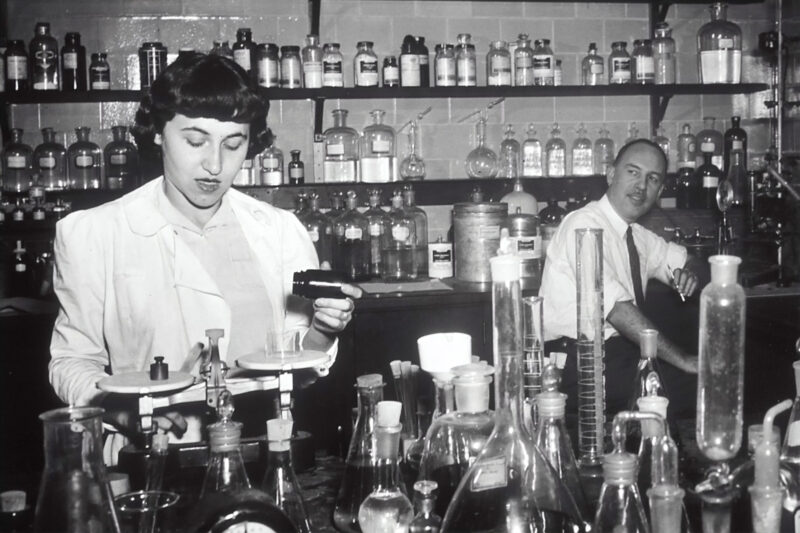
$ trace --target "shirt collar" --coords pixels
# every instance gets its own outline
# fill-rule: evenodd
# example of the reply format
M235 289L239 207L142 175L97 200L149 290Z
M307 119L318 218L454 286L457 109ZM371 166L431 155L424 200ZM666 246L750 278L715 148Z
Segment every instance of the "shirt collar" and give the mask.
M629 225L615 210L608 199L607 195L604 195L598 202L599 209L602 211L609 221L613 229L620 237L624 237L628 229Z
M199 228L181 212L176 208L165 194L166 179L161 186L157 188L155 197L156 205L158 210L170 225L182 228L197 234L201 235L208 231L218 227L223 227L228 225L235 220L235 216L229 202L226 194L223 195L219 209L213 215L203 228Z

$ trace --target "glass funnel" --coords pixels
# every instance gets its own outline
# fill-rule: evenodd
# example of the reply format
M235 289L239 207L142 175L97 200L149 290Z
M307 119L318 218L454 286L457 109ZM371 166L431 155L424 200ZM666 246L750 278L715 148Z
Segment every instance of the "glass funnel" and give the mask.
M119 524L103 461L102 426L103 409L91 407L68 407L45 412L39 416L44 425L44 443L45 463L39 490L34 522L34 530L43 532L58 531L68 532L87 531L107 533L119 531Z
M477 146L469 153L466 159L466 172L468 177L473 178L492 178L496 176L498 171L498 161L497 154L493 151L485 146L486 134L486 119L482 115L476 123L476 142Z
M555 122L551 131L551 136L545 145L546 177L562 177L566 175L566 145L564 141L560 136L561 131Z
M506 127L504 140L501 142L498 169L498 177L505 178L517 178L519 174L520 160L520 144L514 137L514 133L513 126L509 124Z
M422 158L418 153L418 125L416 121L412 121L409 127L408 138L408 155L402 161L400 165L400 175L403 180L421 180L425 178L426 173L425 164Z

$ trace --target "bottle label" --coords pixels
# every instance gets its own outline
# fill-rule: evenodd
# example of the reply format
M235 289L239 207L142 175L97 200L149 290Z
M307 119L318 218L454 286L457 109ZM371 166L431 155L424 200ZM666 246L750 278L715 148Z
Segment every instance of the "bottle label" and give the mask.
M590 72L593 74L598 74L602 75L604 72L604 63L597 61L599 62L595 62L591 63L590 68Z
M654 61L652 57L638 56L636 64L636 81L645 81L654 80L655 76L655 72Z
M743 141L741 140L733 140L732 143L731 149L734 150L743 150L744 146L743 145Z
M123 165L127 164L127 156L124 154L112 154L110 157L110 163L113 165Z
M731 38L721 38L717 40L717 45L718 49L726 49L733 48L734 46L734 40Z
M703 152L708 152L710 153L715 151L715 144L712 142L702 142L700 147L700 151Z
M326 155L344 155L344 144L326 144Z
M251 69L251 54L249 49L245 48L241 49L237 49L233 51L234 61L238 64L245 70L249 72Z
M363 233L361 228L353 227L346 228L344 233L344 237L349 240L358 240L362 239L362 235Z
M392 144L390 141L382 140L374 140L372 143L372 151L375 153L383 153L388 154L391 150Z
M334 62L323 62L323 85L327 87L343 87L342 61L336 61Z
M293 179L299 179L304 178L304 168L300 167L290 167L289 170L289 177Z
M14 169L22 169L26 168L26 162L24 156L20 156L8 155L6 159L7 164L7 168Z
M258 63L258 82L260 86L267 87L277 87L280 82L280 77L278 71L278 62L268 58L261 58Z
M392 226L392 237L395 241L402 242L407 241L410 235L410 228L403 226Z
M26 80L28 77L28 71L27 58L24 56L11 56L7 58L6 70L7 70L6 76L8 80Z
M468 58L466 58L457 62L457 82L458 86L477 86L476 66L475 61Z
M78 67L78 54L75 52L65 52L63 55L63 63L62 68L70 70L76 70Z
M368 57L366 58L362 58L357 61L356 78L356 85L361 86L378 86L378 65L377 60Z
M537 85L553 85L554 79L553 65L554 63L552 55L533 55L533 71L534 83Z
M703 176L702 184L703 188L717 188L719 181L718 177L714 176Z
M261 173L262 184L268 186L278 186L283 184L283 176L281 170L262 170Z
M74 162L76 167L81 168L88 168L93 166L94 161L92 156L88 155L79 155L74 158Z
M417 87L421 85L420 74L420 59L418 55L414 54L402 54L400 58L401 82L403 86L410 87Z
M381 235L382 233L382 224L378 222L374 222L369 224L369 235L372 237L376 237Z
M453 277L453 255L451 243L433 243L428 245L429 255L428 254L429 276L438 279L445 278Z
M741 51L730 49L700 51L700 66L701 82L705 84L714 83L739 83L741 78Z
M55 168L56 164L56 158L49 156L44 157L40 157L38 161L39 167L42 169L51 169Z
M319 241L319 233L317 228L313 228L315 229L309 229L308 232L310 239L313 243L315 243Z
M496 86L501 85L511 85L511 65L510 58L506 56L496 55L491 58L490 68L488 78L488 85L492 85Z
M322 62L315 62L309 61L303 63L304 77L304 83L306 88L318 88L322 87Z
M526 237L512 237L511 239L520 258L524 260L529 259L539 259L542 257L541 248L541 236L530 236Z
M110 89L110 82L108 81L98 80L96 79L92 81L91 85L91 89L94 90L106 90Z
M630 81L631 77L631 69L630 58L624 57L619 58L612 58L611 66L612 72L612 82L621 82Z
M44 220L45 218L45 213L44 209L38 208L40 209L34 209L32 213L32 216L33 220Z
M437 86L455 86L457 82L456 73L456 65L455 60L448 58L438 58L435 63L436 73L436 77L435 81Z
M479 239L484 240L496 240L500 238L500 225L489 225L485 226L481 225L478 229L478 235Z
M501 456L494 458L481 460L477 467L470 486L471 492L479 492L507 486L507 476L506 457Z
M273 156L269 156L267 157L263 157L261 163L262 169L268 170L272 170L277 168L280 166L278 158Z

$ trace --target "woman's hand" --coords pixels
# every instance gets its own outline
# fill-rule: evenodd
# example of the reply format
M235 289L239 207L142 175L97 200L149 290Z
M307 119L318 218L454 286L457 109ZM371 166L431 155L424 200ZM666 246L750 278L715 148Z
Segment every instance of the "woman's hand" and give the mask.
M352 314L355 306L353 300L361 297L362 293L361 289L352 285L344 284L341 291L349 297L344 299L324 298L318 298L313 301L314 312L311 327L319 332L332 337L344 330L352 318Z

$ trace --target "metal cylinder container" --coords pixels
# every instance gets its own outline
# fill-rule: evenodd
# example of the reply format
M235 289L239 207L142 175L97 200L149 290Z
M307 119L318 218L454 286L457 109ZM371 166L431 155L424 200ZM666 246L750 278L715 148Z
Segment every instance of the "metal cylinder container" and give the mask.
M508 213L508 205L504 203L480 202L476 203L458 203L454 205L453 217L455 257L455 280L466 282L482 283L491 282L491 273L489 259L497 254L500 244L500 231L504 224Z

